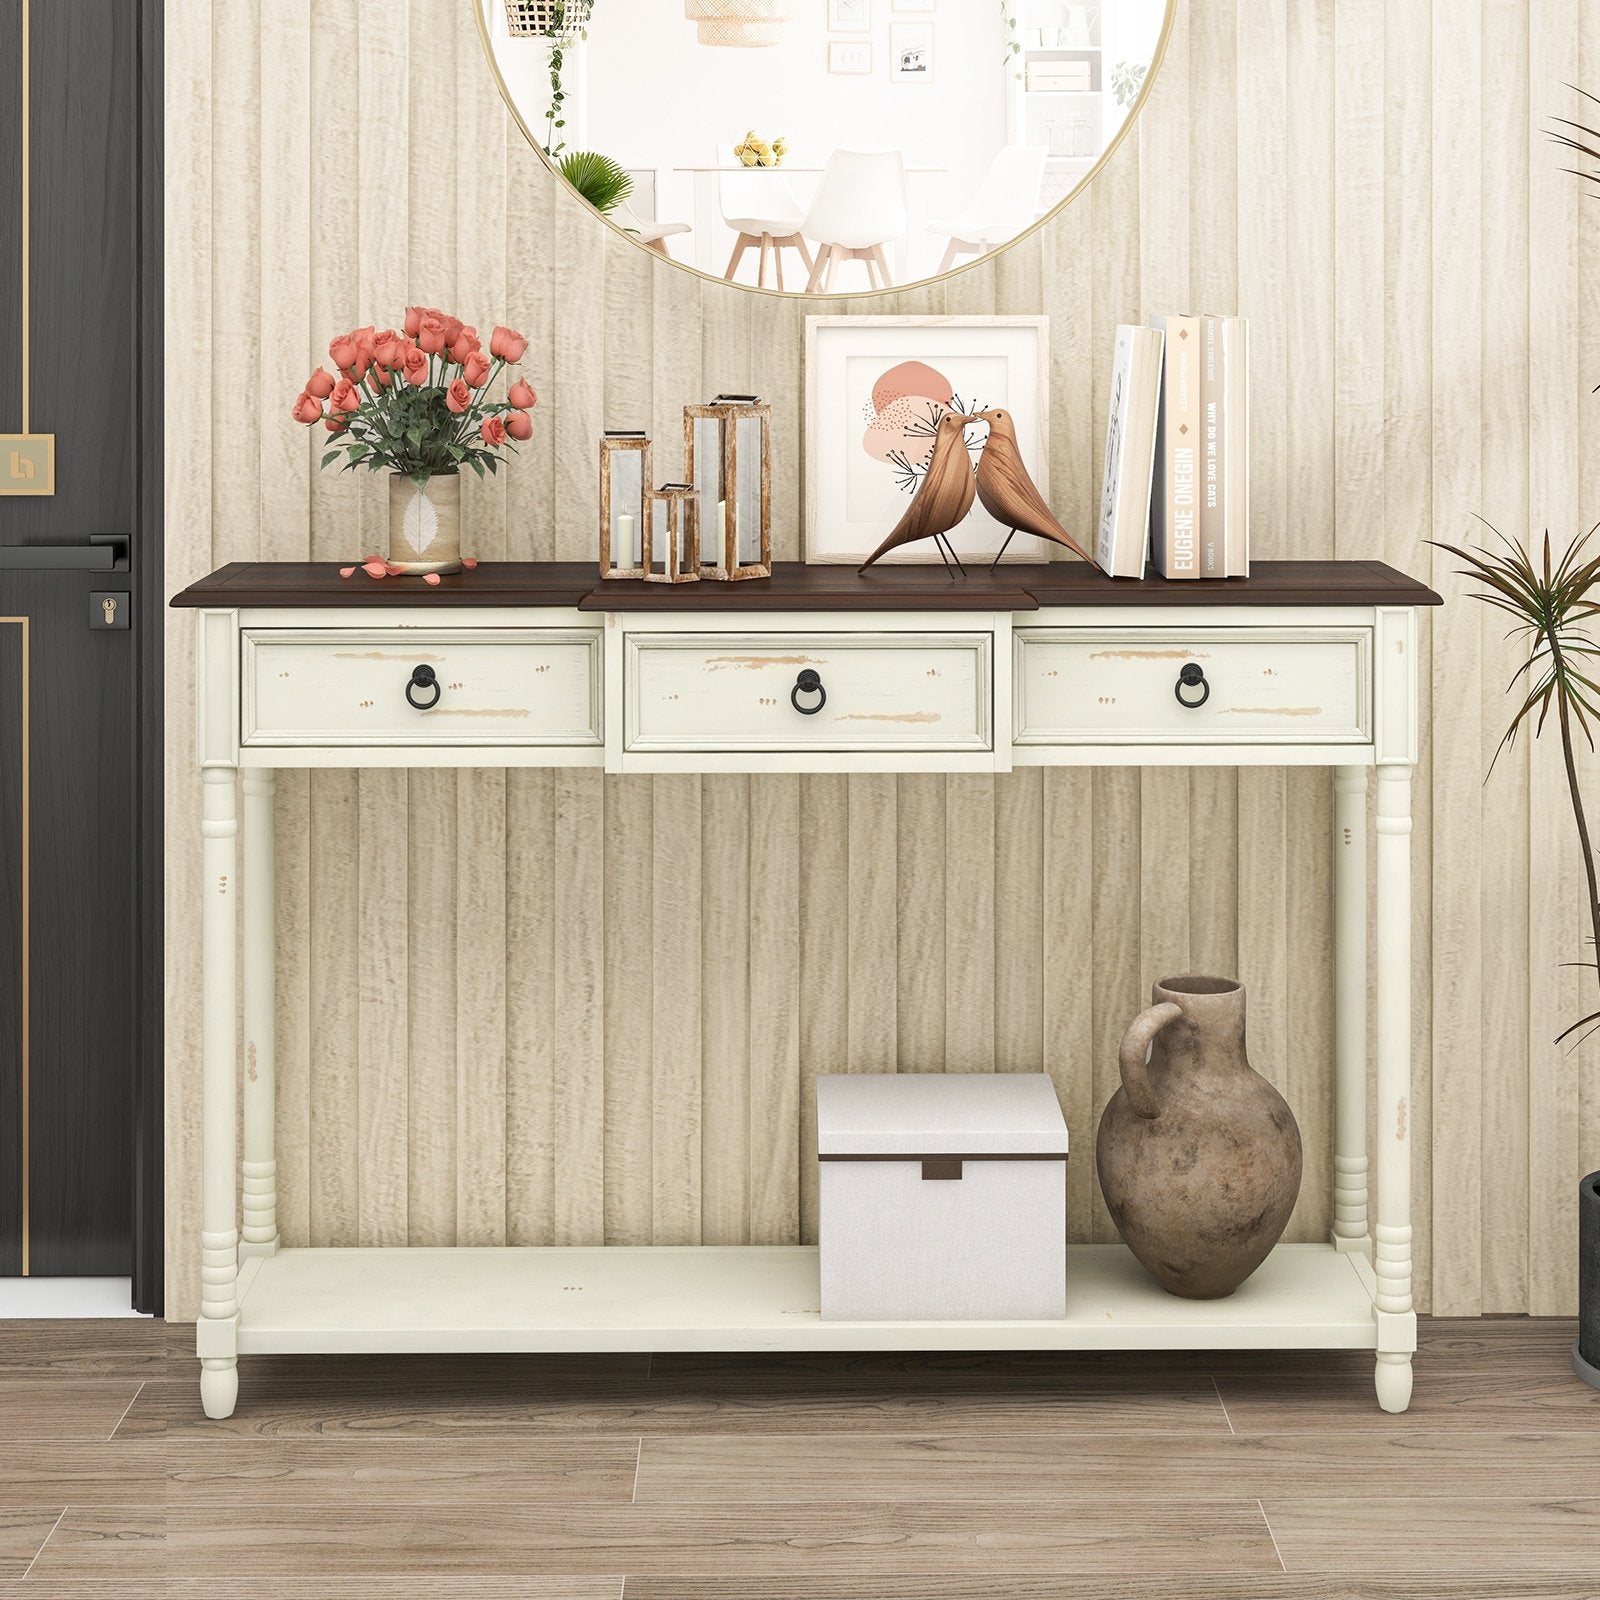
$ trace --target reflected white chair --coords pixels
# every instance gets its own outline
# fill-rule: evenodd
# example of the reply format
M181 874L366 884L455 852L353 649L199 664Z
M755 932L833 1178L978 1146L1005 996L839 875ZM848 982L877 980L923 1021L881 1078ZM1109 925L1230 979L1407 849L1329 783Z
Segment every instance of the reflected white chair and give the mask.
M808 274L814 263L801 229L806 212L779 169L741 168L732 146L718 146L718 167L740 169L718 172L719 206L725 223L738 237L724 277L732 282L748 249L759 249L758 286L766 287L769 252L775 265L777 290L784 291L782 251L786 248L798 249Z
M806 292L833 292L838 263L849 260L863 261L872 288L889 288L893 282L883 246L904 236L908 226L905 160L900 150L860 151L836 150L828 160L801 231L818 246Z
M630 233L646 246L667 259L672 259L664 240L691 232L690 224L681 223L664 223L656 220L639 218L626 201L621 201L612 211L611 218L617 225Z
M1036 221L1048 150L1045 146L1010 145L999 150L968 208L954 220L928 223L928 233L949 238L949 244L938 271L942 274L950 270L959 255L969 252L980 256L1012 240Z

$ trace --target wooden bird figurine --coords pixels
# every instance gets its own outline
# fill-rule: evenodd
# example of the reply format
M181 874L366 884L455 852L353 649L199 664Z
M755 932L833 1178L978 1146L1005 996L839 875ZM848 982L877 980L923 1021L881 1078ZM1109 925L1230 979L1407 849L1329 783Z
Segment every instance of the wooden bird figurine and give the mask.
M976 420L988 422L990 430L976 473L976 494L991 515L1010 530L990 570L997 567L1012 539L1021 531L1065 546L1093 566L1094 560L1065 530L1049 508L1029 474L1022 459L1012 418L1003 408L977 412Z
M977 488L964 432L972 417L948 411L939 420L927 470L905 515L858 571L863 573L891 550L923 538L934 538L948 570L953 560L956 568L964 571L945 535L969 515Z

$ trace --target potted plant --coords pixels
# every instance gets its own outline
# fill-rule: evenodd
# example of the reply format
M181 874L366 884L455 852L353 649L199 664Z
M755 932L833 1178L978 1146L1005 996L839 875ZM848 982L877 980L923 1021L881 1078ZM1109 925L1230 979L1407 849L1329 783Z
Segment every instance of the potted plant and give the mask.
M469 466L480 477L497 471L504 451L531 437L535 391L521 378L511 384L503 402L489 395L501 373L525 353L528 339L508 327L495 326L485 354L475 328L435 308L410 307L401 330L361 328L333 339L328 349L334 373L318 367L293 405L293 420L309 427L321 422L334 441L320 462L324 469L344 456L344 470L389 471L389 573L432 576L460 570L460 470Z
M1589 937L1597 960L1579 963L1600 975L1600 881L1576 762L1576 740L1580 735L1592 751L1595 747L1594 722L1600 719L1600 648L1584 629L1600 612L1600 558L1584 554L1595 529L1573 541L1559 561L1553 560L1548 532L1539 563L1521 543L1497 534L1504 549L1462 549L1446 544L1439 546L1466 563L1463 574L1487 586L1476 598L1512 616L1511 636L1523 640L1528 653L1510 685L1522 699L1500 744L1508 747L1525 725L1538 737L1553 714L1560 739L1570 804L1586 877ZM1573 1351L1573 1367L1581 1378L1600 1389L1600 1172L1590 1173L1579 1182L1579 1336ZM1599 1008L1563 1029L1557 1042L1600 1026Z

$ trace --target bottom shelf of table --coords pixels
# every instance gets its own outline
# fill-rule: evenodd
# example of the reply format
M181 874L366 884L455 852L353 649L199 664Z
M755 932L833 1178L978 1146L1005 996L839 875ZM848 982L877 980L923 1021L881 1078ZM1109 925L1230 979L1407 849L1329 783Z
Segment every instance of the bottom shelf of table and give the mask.
M1194 1303L1165 1294L1120 1245L1078 1245L1068 1252L1068 1318L1058 1322L825 1322L819 1314L818 1252L812 1247L651 1247L456 1249L288 1249L243 1264L237 1350L240 1354L866 1350L1374 1348L1376 1339L1371 1268L1365 1256L1322 1245L1280 1245L1251 1279L1228 1299Z

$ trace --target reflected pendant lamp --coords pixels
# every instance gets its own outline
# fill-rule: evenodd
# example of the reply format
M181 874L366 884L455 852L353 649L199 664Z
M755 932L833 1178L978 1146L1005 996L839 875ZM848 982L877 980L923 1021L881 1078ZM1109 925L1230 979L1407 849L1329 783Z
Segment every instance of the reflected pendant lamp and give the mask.
M685 16L697 24L698 43L713 47L758 48L775 46L780 42L782 25L793 19L793 0L685 0Z

